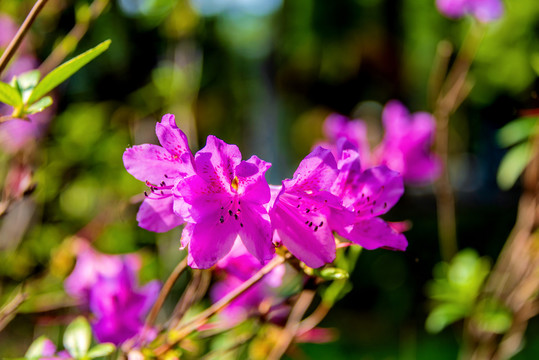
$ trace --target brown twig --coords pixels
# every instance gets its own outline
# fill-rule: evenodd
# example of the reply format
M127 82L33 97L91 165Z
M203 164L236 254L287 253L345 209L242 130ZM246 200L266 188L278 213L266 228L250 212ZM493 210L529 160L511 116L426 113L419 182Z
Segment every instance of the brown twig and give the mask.
M261 269L250 278L244 282L238 287L220 300L196 316L186 324L181 327L175 332L174 341L163 344L154 351L155 355L159 357L168 351L177 344L184 338L199 327L206 323L210 317L221 311L235 299L259 281L276 267L284 263L285 258L280 256L276 256Z
M176 327L190 307L201 299L207 291L211 278L211 274L206 270L195 270L193 277L181 297L172 314L168 328L171 329Z
M315 294L315 290L303 290L300 294L290 313L286 324L279 337L275 346L274 346L267 359L270 360L279 360L288 348L296 335L300 326L301 320L314 298Z
M456 110L470 90L466 81L471 64L482 38L482 27L471 29L460 51L443 84L435 104L434 114L437 124L435 149L442 162L442 173L434 188L437 202L438 227L441 255L444 260L449 261L458 250L457 241L455 211L455 197L450 181L448 168L449 152L449 122L450 116Z
M163 305L165 300L173 286L181 274L183 273L187 266L187 256L181 261L180 261L169 276L162 288L160 292L156 301L152 307L146 319L145 326L146 328L150 328L154 324L158 314L160 310Z
M301 322L298 331L297 330L298 335L304 334L316 327L320 322L324 319L331 309L331 305L323 301L322 301L314 311L313 313L303 320Z
M0 311L0 332L4 329L15 316L17 310L28 297L29 296L21 291L19 291L12 300L7 303Z
M11 41L6 49L0 58L0 75L4 70L11 59L22 42L25 36L28 31L41 10L47 2L49 0L37 0L21 26L18 30L15 36Z

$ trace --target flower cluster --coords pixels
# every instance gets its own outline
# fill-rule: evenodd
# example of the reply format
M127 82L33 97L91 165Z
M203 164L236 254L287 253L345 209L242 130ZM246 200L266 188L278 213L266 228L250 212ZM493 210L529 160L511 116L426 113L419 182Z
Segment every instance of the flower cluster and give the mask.
M94 316L94 320L91 325L96 338L101 342L110 342L117 345L139 334L143 328L144 322L144 317L157 297L160 287L159 282L153 281L138 289L136 283L136 275L140 265L139 259L134 255L129 255L125 257L101 254L94 250L86 243L82 243L78 252L78 258L75 268L64 284L66 292L73 297L79 299L84 306L88 306Z
M301 162L292 179L284 180L281 186L269 186L264 175L271 165L255 156L244 161L237 146L228 144L213 136L208 136L206 146L192 156L185 134L176 126L173 115L168 114L155 127L161 146L147 144L135 146L126 150L123 157L125 167L129 173L149 186L150 190L139 210L137 219L140 226L150 231L166 231L182 223L186 223L181 240L182 248L188 248L188 264L195 268L210 268L229 253L238 237L250 254L263 264L274 256L276 246L284 245L296 257L310 267L315 268L334 261L336 253L335 233L368 249L381 248L404 250L407 245L405 237L394 230L379 217L387 212L398 200L403 192L403 183L401 175L384 165L368 168L361 167L359 153L355 145L343 138L337 142L336 159L331 151L318 146Z
M361 158L361 162L364 167L369 167L382 164L401 174L407 184L423 184L432 182L438 177L441 171L441 163L437 156L430 151L434 141L435 127L435 120L431 114L424 112L419 112L412 114L398 101L392 100L386 104L382 113L382 122L386 133L380 144L371 151L367 134L367 125L360 119L350 120L342 115L332 114L325 121L323 129L328 141L319 144L333 150L335 155L337 140L343 137L347 139L358 149Z
M499 19L503 15L504 9L503 4L501 0L436 0L436 5L439 11L444 15L450 18L460 18L468 14L471 15L479 21L485 23Z

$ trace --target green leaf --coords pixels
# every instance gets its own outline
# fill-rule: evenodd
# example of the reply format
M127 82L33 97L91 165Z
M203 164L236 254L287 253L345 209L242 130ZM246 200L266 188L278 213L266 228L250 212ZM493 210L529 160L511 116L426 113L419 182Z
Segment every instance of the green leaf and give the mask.
M41 336L35 340L33 342L28 349L25 355L25 358L30 359L34 358L38 358L42 356L46 341L51 341L45 336L43 335Z
M503 147L508 147L514 145L527 139L538 131L538 117L526 117L518 119L512 121L503 127L497 132L496 137L498 143Z
M338 280L345 279L349 278L349 273L346 271L342 269L330 267L331 268L325 268L321 270L319 270L315 269L314 274L324 279L325 280Z
M26 111L27 114L32 114L43 111L46 108L51 105L52 105L53 101L51 97L49 96L45 96L27 108Z
M532 151L529 143L526 142L518 145L510 149L503 158L498 169L497 180L499 187L504 190L508 190L512 187L526 167L530 160Z
M31 104L49 92L71 76L81 68L106 50L107 50L112 40L106 40L95 47L64 63L46 75L43 79L35 88L27 103Z
M103 343L95 346L85 355L90 358L94 358L106 356L110 354L116 349L113 343Z
M91 341L91 330L89 325L87 321L84 317L80 316L68 325L68 326L64 334L63 340L64 346L73 357L78 358L85 356L89 348Z
M433 333L437 333L444 329L445 327L454 322L467 316L467 309L463 307L458 304L450 303L445 303L440 305L439 305L432 310L427 318L425 323L425 327L427 331Z
M512 324L513 318L512 314L508 308L495 298L485 298L480 301L472 317L472 319L476 326L482 330L482 331L500 334L507 332Z
M32 93L33 89L35 88L38 83L41 76L40 72L37 70L31 70L19 75L14 78L15 84L19 90L22 95L23 102L27 102Z
M0 102L4 103L11 106L16 107L22 105L22 98L20 94L15 88L8 84L3 82L0 82Z

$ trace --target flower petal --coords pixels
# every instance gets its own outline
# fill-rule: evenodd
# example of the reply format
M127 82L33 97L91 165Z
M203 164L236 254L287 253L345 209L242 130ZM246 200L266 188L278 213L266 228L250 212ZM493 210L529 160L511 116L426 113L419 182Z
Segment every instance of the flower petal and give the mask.
M250 206L243 206L241 214L242 217L240 225L240 239L250 253L262 263L266 262L272 258L275 252L274 246L272 242L272 230L269 216L266 210L263 206L259 205L250 204Z
M167 114L162 117L161 122L156 124L156 134L161 145L173 155L180 155L186 152L191 153L186 135L178 128L176 124L174 114Z
M213 192L219 192L224 191L229 193L233 193L232 182L234 178L234 169L241 163L241 154L237 146L228 144L214 136L210 135L207 139L206 146L195 155L196 173L206 181Z
M408 244L404 235L397 232L390 227L386 222L379 218L373 218L359 222L345 229L341 229L337 232L345 238L369 250L380 248L403 251L405 250Z
M265 172L271 167L271 163L269 163L260 159L256 156L252 156L249 160L241 162L235 169L235 174L238 179L238 185L237 192L242 198L242 200L248 201L259 204L266 204L270 199L270 189L265 177Z
M182 163L181 157L172 154L161 146L148 144L134 146L125 150L123 156L124 166L129 173L137 179L141 181L148 181L153 184L158 184L167 178L174 178L179 176L184 173Z
M329 190L337 177L337 164L333 155L329 150L319 147L317 147L301 161L292 179L283 180L283 187L287 189L294 189L294 191L305 191L309 192L316 191L329 191Z
M309 198L303 198L299 199L295 196L283 192L276 201L270 215L272 222L278 237L291 253L310 267L316 268L332 262L335 258L336 254L335 240L331 229L328 225L329 208L325 207L324 203L320 203Z
M182 243L189 242L189 254L188 263L192 268L205 269L209 268L216 264L219 260L229 253L238 234L239 224L232 219L221 223L218 221L203 221L192 225L187 233L182 234Z
M184 222L181 217L174 213L173 206L173 197L171 196L161 199L154 199L146 198L142 203L137 214L136 218L139 226L144 229L155 232L166 232L178 226Z

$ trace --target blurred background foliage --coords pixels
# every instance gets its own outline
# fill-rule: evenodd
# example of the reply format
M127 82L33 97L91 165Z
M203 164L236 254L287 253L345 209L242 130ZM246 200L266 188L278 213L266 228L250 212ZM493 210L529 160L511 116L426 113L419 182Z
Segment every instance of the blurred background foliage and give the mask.
M110 37L111 48L56 90L56 115L36 151L20 154L21 161L34 165L36 187L33 195L18 203L0 221L0 293L4 301L24 279L29 290L42 296L24 305L24 312L0 334L0 356L22 355L33 339L44 333L54 340L61 335L55 316L71 314L64 308L74 305L63 295L62 282L75 262L69 246L75 235L91 238L98 249L108 253L140 252L145 260L141 279L165 278L183 255L178 251L180 228L159 236L136 227L135 216L144 186L125 171L121 156L127 146L155 141L154 125L164 113L174 113L179 126L188 134L192 149L198 149L210 133L240 146L245 158L254 154L274 164L268 175L272 184L291 176L297 164L321 136L321 124L330 111L364 119L372 129L374 143L381 134L379 118L384 102L398 98L413 111L432 110L429 100L429 81L440 40L445 40L457 50L470 30L481 32L482 41L471 70L473 85L470 96L453 116L450 131L450 173L457 195L458 247L476 249L462 254L450 264L441 264L436 229L435 205L432 187L409 188L388 220L409 220L413 226L407 234L410 246L406 252L362 251L351 277L353 288L335 286L323 290L329 299L342 298L321 325L335 328L340 335L335 343L299 345L295 353L318 359L454 359L458 352L462 323L443 329L449 323L475 311L469 306L514 224L520 185L502 192L495 179L504 150L496 143L496 131L527 109L538 107L537 94L539 67L539 5L536 0L507 0L504 18L482 29L472 19L448 20L438 13L432 0L342 0L338 2L307 0L95 0L107 5L79 42L72 44L75 55ZM30 41L42 61L76 23L87 17L91 1L50 0L30 32ZM26 0L2 0L0 9L20 24L34 2ZM516 359L539 357L539 347L531 340L539 336L539 322L532 320L527 334L528 344ZM503 328L506 314L495 304L483 304L495 318L488 323ZM0 181L4 181L12 156L0 152ZM170 298L178 298L186 281L181 279Z

